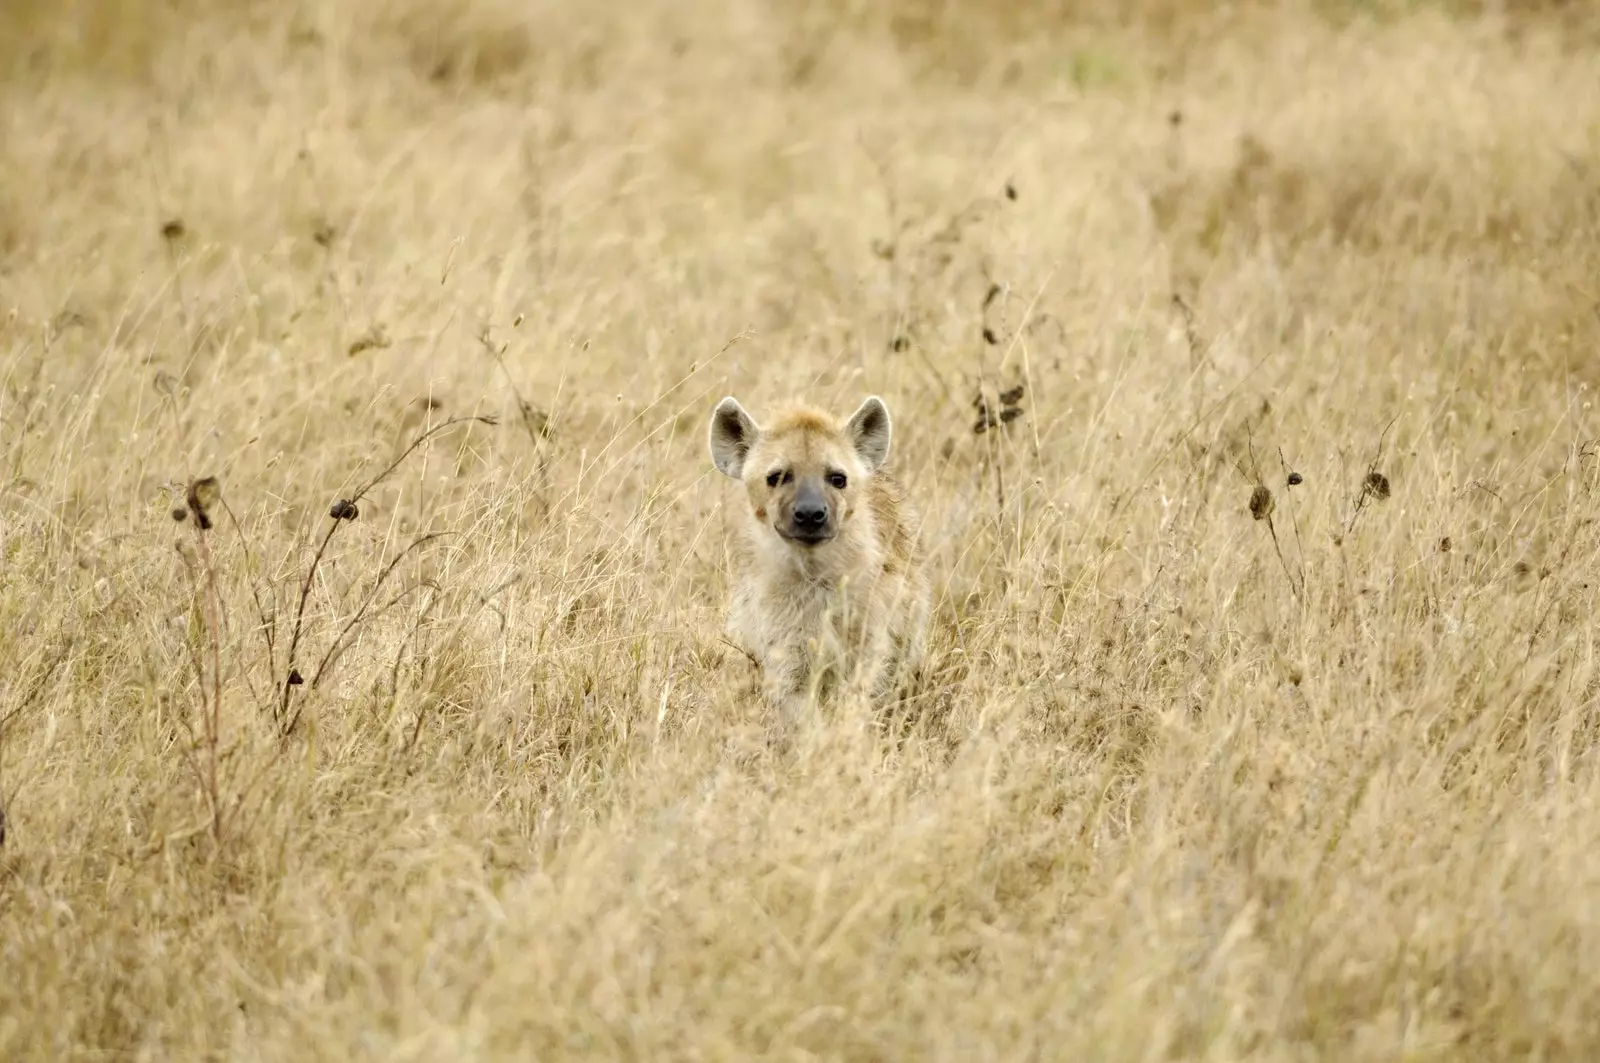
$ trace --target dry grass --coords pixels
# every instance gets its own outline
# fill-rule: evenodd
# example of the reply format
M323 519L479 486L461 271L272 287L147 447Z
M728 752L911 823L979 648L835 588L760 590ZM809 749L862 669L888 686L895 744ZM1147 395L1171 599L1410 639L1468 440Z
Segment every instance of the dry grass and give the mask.
M1087 2L1074 23L1018 5L690 4L125 4L16 2L0 63L0 707L0 1055L3 1059L1594 1059L1600 1052L1600 679L1593 626L1599 592L1600 68L1576 5L1514 5L1511 16L1419 4L1249 6L1224 17L1154 0L1121 20ZM727 391L761 407L796 390L842 409L880 391L897 414L896 464L925 513L939 599L932 670L901 735L842 710L787 756L768 751L745 660L721 641L726 490L704 453L705 418Z

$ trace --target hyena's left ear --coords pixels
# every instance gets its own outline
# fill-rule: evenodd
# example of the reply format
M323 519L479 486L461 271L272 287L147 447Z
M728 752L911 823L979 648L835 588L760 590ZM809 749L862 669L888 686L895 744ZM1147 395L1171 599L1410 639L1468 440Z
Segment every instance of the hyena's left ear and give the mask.
M760 434L760 428L735 398L729 396L721 400L713 413L709 435L709 447L715 467L726 475L735 479L741 478L745 459Z
M846 432L869 472L874 472L884 464L889 452L891 437L891 422L889 413L883 401L877 395L867 398L852 416L846 426Z

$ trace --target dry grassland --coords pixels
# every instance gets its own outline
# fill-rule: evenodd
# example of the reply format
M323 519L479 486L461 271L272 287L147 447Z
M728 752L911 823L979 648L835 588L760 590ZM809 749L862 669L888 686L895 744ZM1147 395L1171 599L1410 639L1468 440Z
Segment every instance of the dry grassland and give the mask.
M0 52L0 1012L0 1059L1572 1060L1600 1058L1600 416L1600 55L1582 6L1307 3L1215 13L1201 3L1075 4L885 3L148 2L8 0ZM929 675L892 723L842 707L785 755L768 748L747 660L721 640L729 483L711 469L704 434L714 400L731 391L758 411L797 391L844 414L874 391L896 412L894 465L924 513L937 597Z

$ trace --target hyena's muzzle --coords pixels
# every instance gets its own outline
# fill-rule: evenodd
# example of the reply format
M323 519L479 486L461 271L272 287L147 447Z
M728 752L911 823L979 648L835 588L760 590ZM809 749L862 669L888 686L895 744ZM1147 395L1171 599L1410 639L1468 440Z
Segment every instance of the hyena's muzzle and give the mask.
M820 479L805 478L798 480L792 497L780 506L776 528L780 535L788 540L804 546L814 546L832 539L837 532L832 509Z

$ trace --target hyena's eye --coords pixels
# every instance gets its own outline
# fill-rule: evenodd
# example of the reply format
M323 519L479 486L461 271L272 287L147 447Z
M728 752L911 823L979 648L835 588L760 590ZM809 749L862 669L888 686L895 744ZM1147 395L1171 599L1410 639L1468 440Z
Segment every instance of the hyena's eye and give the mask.
M847 485L847 478L844 473L835 471L828 474L828 481L833 488L841 490L845 489Z
M767 477L766 482L768 486L774 488L778 486L782 483L786 484L792 479L792 475L789 471L780 470L771 472Z

